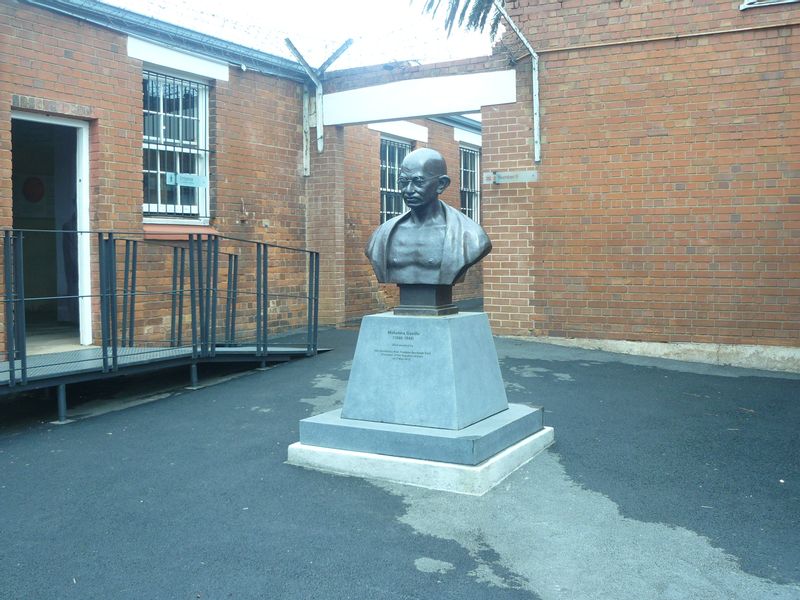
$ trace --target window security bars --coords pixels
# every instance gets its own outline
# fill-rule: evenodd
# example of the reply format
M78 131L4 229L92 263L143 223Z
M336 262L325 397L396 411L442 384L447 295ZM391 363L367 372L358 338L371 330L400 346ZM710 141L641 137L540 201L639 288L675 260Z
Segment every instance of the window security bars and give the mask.
M380 152L380 222L382 223L405 212L399 181L400 168L403 160L411 150L411 144L382 138Z
M480 157L479 151L471 148L460 147L460 204L462 212L476 222L480 224L480 192L479 181Z
M208 86L204 84L156 73L144 71L143 78L143 213L149 217L164 217L205 218L209 216L208 201Z

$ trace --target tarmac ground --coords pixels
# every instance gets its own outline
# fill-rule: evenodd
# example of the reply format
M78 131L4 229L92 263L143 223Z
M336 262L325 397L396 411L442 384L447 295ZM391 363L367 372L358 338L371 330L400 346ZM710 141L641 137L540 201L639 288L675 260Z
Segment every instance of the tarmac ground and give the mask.
M31 394L0 404L0 599L505 599L800 599L800 376L629 356L549 345L527 340L495 338L509 401L545 407L545 424L555 427L556 443L480 498L310 471L285 464L287 447L298 439L298 420L336 407L342 402L357 335L356 329L321 330L319 343L332 351L265 370L202 372L202 389L184 390L187 372L113 380L70 389L72 423L54 426L55 402Z

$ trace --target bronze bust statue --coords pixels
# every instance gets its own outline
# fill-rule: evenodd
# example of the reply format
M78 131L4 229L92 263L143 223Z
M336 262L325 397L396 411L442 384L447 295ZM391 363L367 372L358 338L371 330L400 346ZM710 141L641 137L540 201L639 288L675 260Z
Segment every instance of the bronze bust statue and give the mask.
M478 262L492 250L491 242L481 226L458 210L437 199L450 183L445 162L439 151L423 147L408 154L401 165L400 182L403 199L410 210L383 223L372 235L366 247L366 252L379 282L401 284L401 295L404 285L451 286L455 283L462 281L469 267Z

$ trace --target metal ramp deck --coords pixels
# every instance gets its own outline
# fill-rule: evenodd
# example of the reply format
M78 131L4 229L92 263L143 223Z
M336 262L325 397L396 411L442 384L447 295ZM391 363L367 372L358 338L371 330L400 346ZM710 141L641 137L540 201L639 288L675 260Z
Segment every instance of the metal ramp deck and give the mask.
M101 348L94 347L66 352L36 355L28 358L25 382L16 380L11 385L12 373L9 362L0 362L0 394L13 392L93 379L111 375L121 375L183 364L240 361L259 363L285 362L290 360L309 356L307 349L295 346L269 346L263 355L257 356L255 346L217 348L215 357L195 358L191 347L175 348L121 348L118 353L116 370L104 369L104 361Z
M319 275L319 253L302 249L209 234L188 234L185 241L146 240L141 233L24 230L12 229L3 231L1 295L4 304L0 356L0 396L50 386L58 389L59 421L66 415L66 384L186 365L190 366L192 384L196 383L198 364L218 362L248 362L262 366L317 354ZM26 279L42 271L42 252L25 254L27 236L28 248L60 247L68 242L83 250L88 263L82 292L61 294L54 286L51 294L26 295ZM30 353L25 345L34 339L26 320L33 314L40 320L43 309L55 314L79 314L80 337L93 345L37 348ZM28 286L43 290L42 279Z

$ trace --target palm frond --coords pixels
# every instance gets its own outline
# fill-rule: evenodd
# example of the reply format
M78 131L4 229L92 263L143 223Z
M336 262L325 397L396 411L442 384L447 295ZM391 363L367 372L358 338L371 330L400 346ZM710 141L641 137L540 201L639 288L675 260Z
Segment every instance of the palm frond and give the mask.
M464 0L462 5L462 0L449 0L444 17L444 26L449 36L456 23L461 27L482 32L485 28L490 14L494 8L490 24L490 35L493 40L496 36L502 15L494 6L493 0ZM429 14L434 18L436 18L442 0L425 0L422 12ZM504 0L500 2L504 5Z

